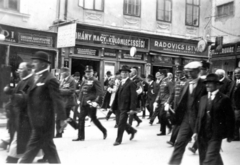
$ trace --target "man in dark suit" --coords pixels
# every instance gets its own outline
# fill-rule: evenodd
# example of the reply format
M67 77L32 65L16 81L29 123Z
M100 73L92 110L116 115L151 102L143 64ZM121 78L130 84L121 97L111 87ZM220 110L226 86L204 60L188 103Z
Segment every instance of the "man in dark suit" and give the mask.
M148 75L147 79L149 86L148 84L147 99L147 109L149 112L149 117L151 118L153 114L153 104L155 100L156 96L156 94L154 92L154 83L153 79L154 79L153 75L149 74L151 75Z
M233 107L235 114L235 122L236 120L235 127L235 132L234 141L240 141L240 135L239 131L240 127L240 68L236 68L234 72L235 78L234 82L233 80L232 82L232 86L230 92L231 90L230 97L232 99Z
M75 92L76 88L76 83L74 79L70 74L70 72L69 68L65 67L62 67L60 71L61 76L60 83L60 93L62 97L66 114L66 116L68 119L71 126L73 126L73 128L76 128L76 123L75 125L73 124L74 122L70 117L70 113L73 108L73 107L77 105L76 100L76 96ZM60 120L57 120L56 123L56 129L57 133L56 134L56 138L61 138L63 132L61 131Z
M208 94L202 97L200 101L198 114L195 129L195 133L192 138L198 138L199 147L200 165L224 165L220 154L222 139L227 138L227 141L230 142L233 140L234 134L234 112L231 104L231 100L227 96L220 92L219 88L222 83L216 74L209 74L206 78L205 82Z
M136 113L136 108L137 104L136 99L137 101L137 94L136 92L137 88L136 84L132 81L131 81L129 77L130 70L127 65L126 67L124 64L120 70L122 81L121 79L121 83L116 94L116 96L112 106L114 110L115 109L119 109L118 110L120 113L119 121L118 126L118 131L116 140L114 144L112 145L116 146L121 144L123 136L124 130L126 130L128 134L131 134L130 140L132 140L134 137L137 131L128 124L127 125L128 114L131 115L135 113Z
M202 79L199 78L200 69L202 65L201 63L197 61L193 61L193 62L188 63L184 68L187 73L190 80L188 81L182 89L175 111L175 120L174 124L180 125L179 133L178 134L177 139L174 146L174 150L170 159L169 164L173 164L176 165L181 164L182 158L185 151L185 148L190 140L193 134L194 129L199 107L200 98L207 93L206 88L204 84Z
M55 118L55 113L57 113L57 119L61 120L61 124L62 128L66 126L66 116L61 96L60 97L59 85L58 81L49 71L49 66L50 62L48 53L41 51L37 51L32 59L32 63L35 74L31 80L30 86L27 93L28 97L27 102L28 110L28 114L30 118L30 122L32 127L32 131L30 139L28 143L26 151L19 163L31 163L41 148L42 149L49 163L61 163L57 152L56 147L53 141L54 134Z
M12 89L8 87L6 87L4 91L10 94L11 113L14 118L10 120L8 125L11 125L10 135L11 137L11 143L6 161L8 163L17 163L18 159L21 158L21 154L25 152L27 144L29 140L31 133L31 127L29 119L27 112L26 95L26 93L29 87L28 81L29 79L32 75L32 65L26 62L21 62L23 63L20 63L17 71L21 80L18 84L15 89Z
M220 92L228 96L229 97L230 97L231 89L231 80L226 77L226 74L224 70L222 69L217 69L215 72L216 76L217 74L220 82L221 81L222 83L220 89L219 87Z
M146 104L147 96L148 86L149 86L147 82L146 81L146 76L143 74L141 74L141 81L140 86L141 86L143 90L142 94L140 94L140 99L141 105L140 107L143 113L142 114L142 118L145 118L146 114Z
M79 120L78 138L72 140L74 141L84 141L85 139L85 117L89 115L93 122L99 129L103 134L103 139L106 139L107 135L107 130L105 129L97 118L96 114L97 112L97 107L101 104L103 93L101 84L98 80L94 79L93 75L94 71L93 72L93 67L87 65L85 69L85 76L86 78L82 84L79 96L81 111L80 110Z
M140 94L141 95L143 91L143 89L141 85L141 81L142 81L140 77L138 75L138 68L136 67L134 67L129 70L131 70L130 75L130 79L136 84L137 88L136 92L137 94L137 101L136 99L137 105L137 109L141 110L140 109L141 107L140 102L141 104L141 98ZM137 126L139 126L142 121L137 115L135 112L134 114L130 115L129 118L129 124L132 125L133 119L137 121Z

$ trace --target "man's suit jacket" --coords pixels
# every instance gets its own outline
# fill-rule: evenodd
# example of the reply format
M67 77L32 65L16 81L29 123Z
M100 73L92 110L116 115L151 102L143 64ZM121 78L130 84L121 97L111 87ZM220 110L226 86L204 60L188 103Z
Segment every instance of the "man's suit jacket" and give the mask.
M119 86L118 90L116 94L115 99L112 106L113 108L119 110L121 112L125 111L127 112L131 110L136 110L137 102L137 95L136 91L137 87L135 83L128 78L124 84Z
M85 79L81 86L80 91L79 98L81 106L82 105L88 105L87 101L90 100L90 101L98 103L98 105L101 105L103 98L102 100L103 94L103 92L101 83L99 81L94 79L95 78L91 78L89 79Z
M230 96L232 97L229 97L233 100L234 104L234 108L236 108L236 110L240 110L240 82L237 86L236 80L234 81L232 81L232 86L231 90L232 94Z
M189 82L188 80L182 89L182 90L180 93L179 101L177 103L175 113L175 119L174 124L180 125L182 122L184 117L187 110L188 97L189 91ZM195 117L197 117L200 100L203 95L207 94L206 88L204 83L202 82L205 81L199 78L197 85L194 90L193 93L194 100L193 101L192 106L191 108L195 115Z
M222 82L223 83L220 88L219 91L220 89L220 93L221 92L229 97L230 97L231 89L231 80L230 80L226 78L224 78Z
M30 119L31 124L33 129L43 134L45 138L53 138L54 136L55 114L56 112L57 116L57 120L64 120L66 119L66 115L61 95L60 96L59 84L57 80L50 72L46 71L44 72L43 72L41 76L35 83L33 78L29 89L28 92L28 112Z
M63 99L64 105L66 108L70 108L76 105L77 104L76 97L76 92L75 94L76 88L76 83L73 77L70 76L66 79L68 80L62 81L64 82L60 84L60 92Z
M228 96L225 95L220 92L218 92L215 97L212 101L212 106L210 114L212 117L211 122L212 120L212 135L213 137L218 139L229 138L233 138L234 136L234 129L235 123L234 112L231 103L231 101ZM195 133L197 133L201 138L202 134L198 134L202 132L201 129L205 129L203 128L202 127L202 122L204 117L206 113L207 104L208 100L208 95L206 95L201 98L199 106L199 110L196 124L195 129Z

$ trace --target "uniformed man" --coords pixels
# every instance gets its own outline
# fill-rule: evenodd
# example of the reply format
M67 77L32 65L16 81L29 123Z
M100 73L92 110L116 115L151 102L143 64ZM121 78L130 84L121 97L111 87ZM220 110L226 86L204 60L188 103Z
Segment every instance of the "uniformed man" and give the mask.
M107 131L102 125L96 116L97 108L101 104L102 98L103 93L101 83L97 80L94 79L93 74L94 72L92 66L87 65L85 69L85 77L86 77L80 89L79 100L81 109L79 117L79 124L78 137L77 139L73 139L73 141L84 141L85 139L85 118L88 114L92 120L95 125L100 129L103 134L103 139L106 139L107 135Z

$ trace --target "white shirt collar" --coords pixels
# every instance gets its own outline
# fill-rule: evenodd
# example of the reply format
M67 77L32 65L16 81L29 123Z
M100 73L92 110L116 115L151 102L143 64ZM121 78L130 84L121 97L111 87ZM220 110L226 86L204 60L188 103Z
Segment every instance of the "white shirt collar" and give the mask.
M21 79L24 80L25 80L32 76L33 74L32 73L28 75Z
M153 82L153 80L149 82L150 86Z
M219 91L219 89L216 90L212 92L208 92L208 97L209 99L211 95L211 100L215 100L214 99L216 95Z
M195 78L197 79L194 79L188 83L192 84L197 84L199 79L200 78Z
M49 67L47 67L47 68L35 73L36 75L40 75L40 74L44 73L44 72L49 70Z
M137 75L134 75L134 76L129 79L133 80Z
M122 85L127 81L128 77L126 78L121 80Z
M223 78L218 81L222 82L225 78L224 76Z
M66 77L64 79L66 82L70 76L70 75Z

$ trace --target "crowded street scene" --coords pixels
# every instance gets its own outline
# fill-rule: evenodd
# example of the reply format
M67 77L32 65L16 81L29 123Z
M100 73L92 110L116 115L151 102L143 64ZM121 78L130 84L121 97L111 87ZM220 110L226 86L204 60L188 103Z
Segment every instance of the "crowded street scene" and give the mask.
M240 34L239 11L240 1L234 0L73 0L0 0L0 160L1 164L17 163L26 164L32 163L37 164L99 164L110 165L137 164L144 165L148 164L177 165L238 165L240 161Z

